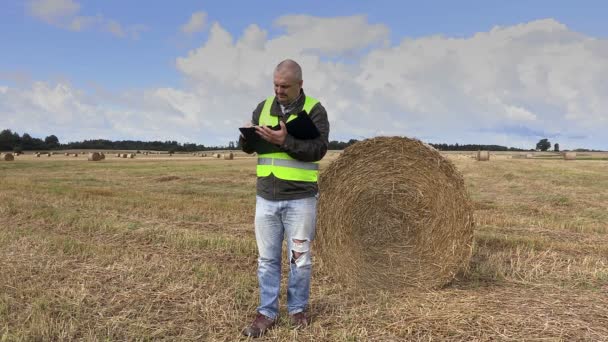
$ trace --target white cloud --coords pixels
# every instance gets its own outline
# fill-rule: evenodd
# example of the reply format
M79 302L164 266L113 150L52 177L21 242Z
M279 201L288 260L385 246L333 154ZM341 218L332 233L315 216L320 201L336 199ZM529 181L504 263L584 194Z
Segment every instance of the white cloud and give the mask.
M111 99L107 97L91 100L86 93L47 84L26 91L10 88L0 96L0 106L4 113L18 113L20 108L47 108L42 119L66 115L73 107L103 118L107 134L129 134L138 139L166 138L210 144L225 144L237 136L236 128L249 118L257 103L272 93L272 70L283 58L293 58L303 66L306 94L319 98L328 110L331 124L331 139L365 138L381 134L414 136L433 142L488 143L524 147L531 147L543 136L565 148L587 147L607 148L608 108L608 41L574 32L552 18L508 27L499 27L464 38L437 36L406 38L394 46L387 43L389 32L384 25L368 23L365 17L321 18L306 16L288 16L277 19L275 24L285 31L270 37L266 30L255 24L248 26L241 35L234 36L216 22L211 25L207 42L176 60L176 68L183 76L186 86L180 89L166 87L125 93ZM33 101L33 93L39 93L43 100ZM6 118L0 117L0 127L6 126ZM35 115L35 109L21 111Z
M207 19L207 13L199 11L192 14L188 22L181 26L181 32L188 34L193 34L202 31L205 27Z
M101 14L97 14L93 16L81 15L81 6L78 2L71 0L30 0L27 7L30 15L52 25L63 28L68 30L80 32L86 29L91 29L95 28L109 32L114 35L121 38L128 37L134 39L138 39L141 32L148 28L143 25L131 25L126 27L115 20L106 18Z
M72 0L33 0L28 3L28 9L30 14L49 23L54 23L66 17L71 17L80 11L80 5L76 2Z

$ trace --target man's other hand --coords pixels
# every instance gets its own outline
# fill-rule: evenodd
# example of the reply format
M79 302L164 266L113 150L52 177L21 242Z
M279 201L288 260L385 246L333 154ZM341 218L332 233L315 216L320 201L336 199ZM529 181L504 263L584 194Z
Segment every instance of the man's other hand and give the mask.
M255 126L256 133L265 140L273 144L278 145L283 145L287 132L285 124L280 120L280 130L273 130L265 126Z

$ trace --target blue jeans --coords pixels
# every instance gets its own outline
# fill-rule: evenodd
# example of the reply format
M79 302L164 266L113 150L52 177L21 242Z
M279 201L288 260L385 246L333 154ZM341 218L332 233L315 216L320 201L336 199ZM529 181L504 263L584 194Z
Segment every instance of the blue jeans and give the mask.
M282 244L285 236L287 240L287 246L290 269L288 282L287 299L288 311L290 315L306 310L309 297L312 262L310 246L315 234L317 197L312 197L294 200L274 201L266 200L256 195L255 232L259 255L258 262L258 276L260 296L260 304L256 311L274 320L278 316L281 275ZM298 259L294 258L294 252L301 253ZM297 243L292 240L300 240L305 242Z

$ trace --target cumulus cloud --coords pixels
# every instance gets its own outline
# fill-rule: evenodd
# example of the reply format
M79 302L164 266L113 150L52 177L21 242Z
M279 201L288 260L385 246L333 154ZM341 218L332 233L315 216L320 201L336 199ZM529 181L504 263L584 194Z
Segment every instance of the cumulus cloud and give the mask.
M181 32L188 34L193 34L202 31L205 27L207 19L207 13L199 11L192 14L188 22L181 26Z
M81 5L77 2L73 0L30 0L27 5L28 13L32 16L52 25L73 31L82 31L88 29L96 28L107 31L120 38L129 37L133 39L138 39L141 32L148 28L143 25L132 25L125 27L115 20L106 18L101 14L97 14L93 16L81 15Z
M55 23L67 17L71 17L78 13L80 9L80 5L76 2L72 0L33 0L28 3L28 9L30 14L48 23Z
M137 138L147 139L164 135L185 141L220 144L236 139L236 128L249 118L257 103L272 93L272 72L277 63L286 58L296 59L303 66L304 86L307 94L319 98L328 110L332 130L329 138L342 140L380 135L403 135L417 137L430 142L489 143L530 148L542 137L552 137L564 148L588 147L606 148L608 141L604 133L608 127L608 82L608 41L581 34L550 18L512 26L498 27L462 39L439 35L416 38L405 38L396 44L388 44L389 30L384 25L371 23L364 17L319 18L308 16L284 16L274 22L282 33L270 35L263 27L252 24L236 37L216 22L211 24L207 41L199 47L176 59L175 65L188 85L180 89L166 87L118 94L111 102L106 98L90 102L82 100L87 97L70 88L71 97L61 97L59 89L52 93L75 106L79 103L106 119L105 123ZM13 103L30 92L28 106L41 106L31 99L33 93L50 93L43 88L20 91L9 87L1 96L0 104ZM51 115L61 115L67 110L49 100L45 107Z

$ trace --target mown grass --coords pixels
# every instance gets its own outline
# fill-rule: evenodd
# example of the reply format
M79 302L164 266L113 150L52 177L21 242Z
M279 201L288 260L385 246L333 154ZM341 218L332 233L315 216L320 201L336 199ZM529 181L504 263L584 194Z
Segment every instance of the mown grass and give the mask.
M155 340L232 341L240 339L239 330L249 322L257 304L256 247L252 228L255 203L255 159L242 157L232 161L177 156L172 159L139 158L130 161L111 158L95 163L55 156L47 159L19 158L14 162L0 162L0 341L105 340L151 341ZM370 340L608 340L608 163L604 161L573 161L494 158L484 163L449 155L463 174L475 206L475 248L470 270L442 289L385 293L343 286L318 266L314 275L310 310L314 322L307 330L290 330L283 310L279 326L263 340L365 341Z

